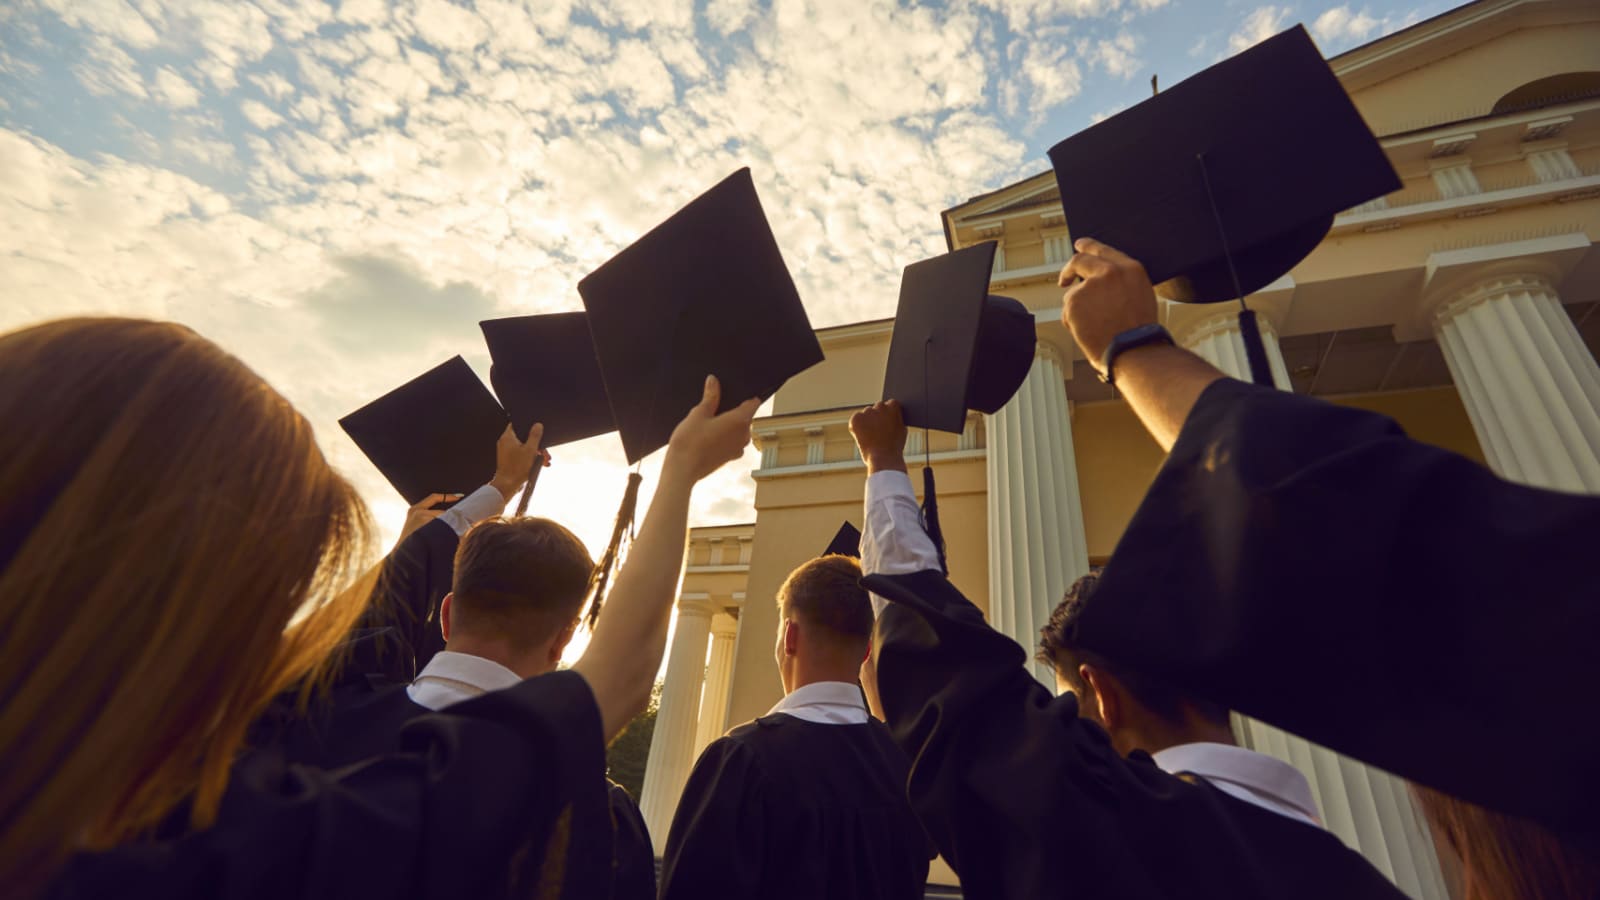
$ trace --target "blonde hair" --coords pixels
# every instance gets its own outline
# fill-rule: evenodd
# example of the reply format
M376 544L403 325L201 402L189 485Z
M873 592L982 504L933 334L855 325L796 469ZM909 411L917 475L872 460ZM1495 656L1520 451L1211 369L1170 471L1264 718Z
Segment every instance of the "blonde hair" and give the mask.
M110 847L146 832L188 801L192 827L212 823L248 726L272 697L293 686L312 684L332 663L331 652L360 615L371 593L371 574L346 587L372 545L369 515L353 488L327 465L306 420L243 363L181 325L130 319L67 319L0 335L0 751L7 763L0 784L0 882L25 891L38 890L72 851Z

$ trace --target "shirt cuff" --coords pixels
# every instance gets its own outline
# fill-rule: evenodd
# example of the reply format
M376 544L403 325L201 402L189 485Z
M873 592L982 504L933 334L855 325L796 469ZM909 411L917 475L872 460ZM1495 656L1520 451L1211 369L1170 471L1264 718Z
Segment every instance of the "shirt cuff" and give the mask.
M453 507L443 513L440 517L460 536L478 522L503 513L507 500L493 484L486 484L456 503Z

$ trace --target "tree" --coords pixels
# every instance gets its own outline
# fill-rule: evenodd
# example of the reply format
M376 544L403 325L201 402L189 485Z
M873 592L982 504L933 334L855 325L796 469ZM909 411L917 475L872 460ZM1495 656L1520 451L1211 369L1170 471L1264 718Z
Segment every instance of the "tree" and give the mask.
M646 710L629 723L607 749L607 775L614 781L626 788L636 800L641 797L645 771L661 697L662 683L658 681L653 686Z

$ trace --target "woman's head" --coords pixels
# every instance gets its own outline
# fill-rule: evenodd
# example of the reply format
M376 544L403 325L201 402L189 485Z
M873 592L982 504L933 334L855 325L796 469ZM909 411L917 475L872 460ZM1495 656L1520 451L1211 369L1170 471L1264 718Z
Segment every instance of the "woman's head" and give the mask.
M353 488L326 465L306 420L242 363L181 325L129 319L69 319L0 335L0 749L8 765L0 784L0 879L40 877L73 848L108 846L151 827L192 794L194 823L205 824L214 813L246 728L270 697L318 668L358 614L366 596L340 591L367 553L368 517Z
M1600 897L1600 831L1557 830L1534 821L1496 812L1413 783L1412 790L1435 830L1460 861L1463 900L1538 900L1561 897Z

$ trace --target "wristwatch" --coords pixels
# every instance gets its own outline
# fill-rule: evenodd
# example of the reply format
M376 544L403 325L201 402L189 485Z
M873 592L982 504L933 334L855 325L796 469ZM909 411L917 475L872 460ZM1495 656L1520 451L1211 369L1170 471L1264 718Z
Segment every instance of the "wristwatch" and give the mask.
M1102 354L1099 369L1099 377L1104 383L1114 385L1113 368L1117 357L1128 350L1154 343L1164 343L1171 346L1174 342L1169 332L1162 326L1156 323L1149 323L1121 332L1115 336Z

